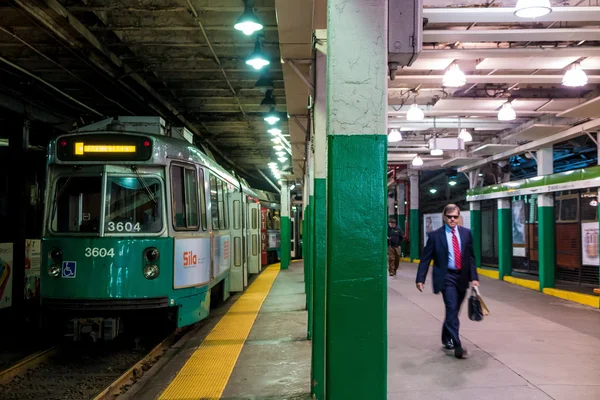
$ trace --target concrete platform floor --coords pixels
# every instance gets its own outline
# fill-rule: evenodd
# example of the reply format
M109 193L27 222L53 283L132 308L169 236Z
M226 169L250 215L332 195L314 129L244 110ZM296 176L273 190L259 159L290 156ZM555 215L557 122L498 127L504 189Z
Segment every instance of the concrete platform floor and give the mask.
M221 398L225 400L310 400L310 382L311 342L307 340L307 313L305 306L303 262L293 262L290 269L280 271L263 304L238 358ZM239 297L239 294L228 300L224 307L219 308L181 343L169 350L164 362L154 376L148 378L144 377L135 388L119 398L138 400L157 400L219 320Z
M467 300L463 304L460 316L463 345L470 351L471 359L459 360L441 350L441 325L444 318L443 296L432 294L431 275L427 279L425 292L421 293L415 288L416 264L402 263L397 276L388 278L388 399L507 400L595 400L600 398L600 311L542 294L538 292L501 281L480 277L482 295L491 313L481 322L469 321L467 314Z

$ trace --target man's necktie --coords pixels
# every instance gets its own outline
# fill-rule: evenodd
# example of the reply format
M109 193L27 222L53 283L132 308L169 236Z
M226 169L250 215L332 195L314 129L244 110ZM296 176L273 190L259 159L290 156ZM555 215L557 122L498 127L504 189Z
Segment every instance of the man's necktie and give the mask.
M461 269L462 265L461 253L459 243L457 237L455 233L455 229L452 229L452 237L454 256L456 269L459 270Z

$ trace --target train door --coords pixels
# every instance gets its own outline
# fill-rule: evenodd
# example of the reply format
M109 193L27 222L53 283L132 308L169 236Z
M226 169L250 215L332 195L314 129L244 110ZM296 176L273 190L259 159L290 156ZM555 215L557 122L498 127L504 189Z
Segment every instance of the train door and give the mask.
M232 198L231 206L232 224L231 232L233 247L233 257L231 265L230 280L230 291L235 292L243 291L244 287L244 279L243 275L244 269L244 248L243 213L244 195L240 192L235 192Z
M249 273L256 274L260 272L260 224L259 220L260 208L259 204L255 203L249 204L250 214L250 240L249 269Z
M267 246L268 242L267 233L267 209L261 207L261 238L260 242L261 246L261 270L268 265L268 261Z
M244 286L248 286L248 275L250 259L250 245L251 241L250 224L251 223L250 216L250 206L247 196L245 196L244 211L245 209L245 228L244 232L245 236L245 252L244 275Z

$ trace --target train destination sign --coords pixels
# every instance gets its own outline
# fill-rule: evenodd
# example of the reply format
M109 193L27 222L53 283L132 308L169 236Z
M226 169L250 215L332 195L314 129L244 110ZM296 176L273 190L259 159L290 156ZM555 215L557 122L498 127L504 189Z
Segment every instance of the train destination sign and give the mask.
M63 161L148 161L152 154L152 141L148 137L132 135L122 134L117 135L113 134L86 134L61 137L57 139L57 158Z

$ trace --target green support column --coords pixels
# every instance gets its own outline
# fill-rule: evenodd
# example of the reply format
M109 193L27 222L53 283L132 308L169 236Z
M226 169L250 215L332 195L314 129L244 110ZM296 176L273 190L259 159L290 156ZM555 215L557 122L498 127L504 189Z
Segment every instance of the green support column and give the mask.
M327 63L326 48L326 30L316 30L315 35L315 47L316 51L315 74L314 131L314 184L313 189L314 195L312 201L314 205L314 239L313 314L311 386L313 395L315 400L325 400L326 382L325 368L326 322L325 316L326 310L326 280L327 258L327 147L326 67Z
M481 267L481 242L482 232L481 219L480 202L475 201L470 203L470 211L471 229L473 240L473 247L475 258L475 262L477 267Z
M386 272L387 219L387 134L387 0L332 0L327 3L328 16L327 47L327 120L328 142L327 193L326 342L326 399L331 400L365 399L382 400L387 398L387 280Z
M281 219L280 242L280 249L281 253L280 257L281 263L280 265L282 270L288 269L289 267L291 255L291 249L290 245L291 239L290 207L290 196L289 187L287 181L282 181L281 190Z
M509 199L498 199L498 238L499 260L499 279L502 279L506 276L511 276L512 272L512 219L510 201Z
M541 194L538 198L538 241L539 263L539 272L540 290L547 288L555 288L555 224L554 195L552 192L546 194Z
M420 255L420 235L419 204L419 178L418 171L409 171L410 175L410 180L409 225L410 249L410 257L411 261L419 259Z
M310 251L309 255L310 261L307 270L307 275L306 279L307 283L307 315L308 319L307 328L307 339L312 341L313 323L313 295L314 285L313 281L314 277L314 204L313 196L309 196L309 216L310 220L309 224L310 228Z

